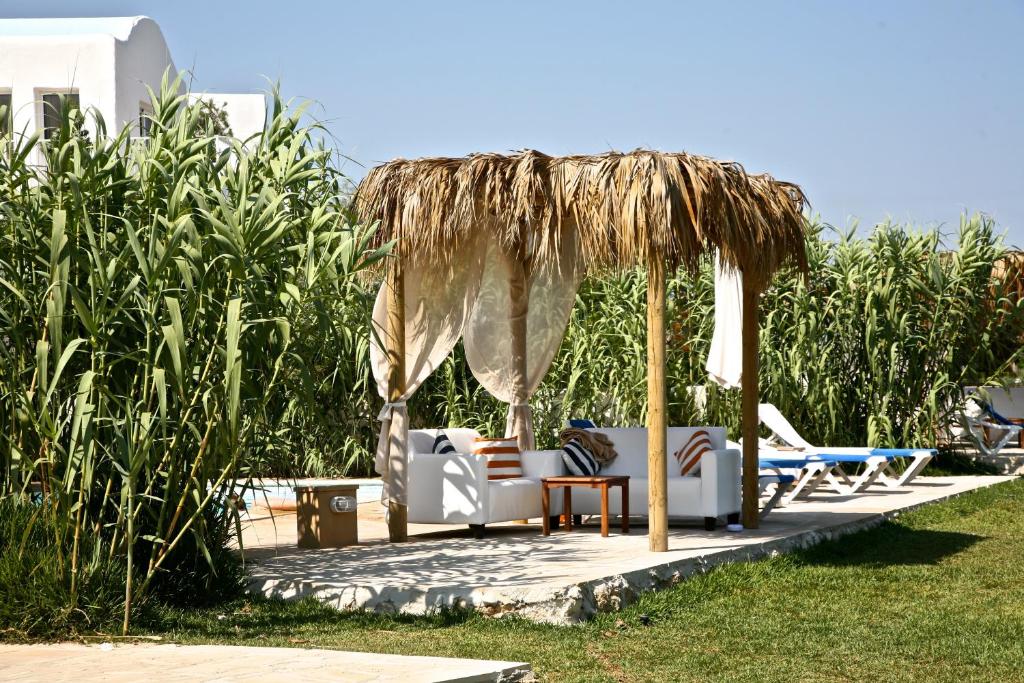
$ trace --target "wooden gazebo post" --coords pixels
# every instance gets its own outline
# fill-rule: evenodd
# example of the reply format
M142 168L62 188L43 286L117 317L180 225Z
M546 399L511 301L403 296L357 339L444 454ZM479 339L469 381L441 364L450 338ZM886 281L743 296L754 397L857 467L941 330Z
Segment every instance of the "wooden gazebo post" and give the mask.
M741 382L742 486L742 523L745 528L754 529L759 526L758 478L759 474L758 450L758 406L759 402L758 359L759 329L758 296L756 285L751 277L742 277L742 375Z
M648 447L648 479L649 549L653 552L664 552L668 550L667 479L666 452L667 430L666 413L667 403L665 373L665 301L666 297L665 264L662 257L652 253L648 260L647 324L648 348L648 410L647 425Z
M385 337L386 351L388 359L388 402L395 403L401 401L406 388L405 383L405 295L404 276L400 256L396 254L387 270L387 328ZM393 542L407 541L408 528L407 506L390 499L388 510L388 521L389 539ZM391 482L396 477L401 479L400 489L407 493L407 464L399 457L394 448L393 435L389 435L388 462L388 475Z

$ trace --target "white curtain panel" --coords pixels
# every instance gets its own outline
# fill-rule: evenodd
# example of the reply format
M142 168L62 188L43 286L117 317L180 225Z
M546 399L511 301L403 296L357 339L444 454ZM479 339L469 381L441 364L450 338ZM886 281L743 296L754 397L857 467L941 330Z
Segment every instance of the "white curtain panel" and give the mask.
M475 377L492 396L509 405L505 436L518 436L521 449L527 450L535 447L529 400L546 374L562 341L582 274L578 262L574 231L565 230L560 241L561 253L556 258L526 268L513 257L504 253L495 243L488 246L479 293L465 330L463 341L469 366ZM527 303L513 297L515 278L526 278ZM525 358L514 352L517 347L525 349ZM517 341L518 335L526 335L522 346ZM525 324L516 318L525 314Z
M715 321L714 330L706 365L709 379L725 388L739 388L742 374L742 275L738 270L724 265L716 254L715 271Z
M387 377L389 365L385 350L381 348L387 329L387 283L382 283L374 305L370 352L371 364L379 395L386 400L378 419L382 422L375 459L375 469L383 478L382 504L392 500L401 505L407 504L407 483L408 423L405 403L450 353L460 338L476 299L480 283L483 250L477 241L462 245L449 268L439 268L433 259L408 259L403 264L405 291L405 391L398 402L387 403L388 392Z

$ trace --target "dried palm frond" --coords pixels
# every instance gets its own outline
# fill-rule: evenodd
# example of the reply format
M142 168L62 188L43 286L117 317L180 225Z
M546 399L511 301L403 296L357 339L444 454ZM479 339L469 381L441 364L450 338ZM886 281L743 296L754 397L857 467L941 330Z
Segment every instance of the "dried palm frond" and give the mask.
M993 266L992 279L996 282L1003 283L1002 290L998 294L1016 301L1024 301L1024 251L1007 251ZM997 293L993 287L993 295Z
M764 175L748 175L739 164L683 153L666 153L643 150L587 156L550 157L530 149L513 155L475 154L462 158L398 159L372 169L357 189L356 206L363 221L380 221L379 241L397 240L402 257L432 257L442 264L461 241L484 230L506 249L528 249L533 259L556 258L565 230L575 230L581 261L590 269L629 267L659 257L671 267L695 267L702 256L718 247L726 262L742 270L752 282L764 283L787 260L805 268L802 210L806 200L799 186Z

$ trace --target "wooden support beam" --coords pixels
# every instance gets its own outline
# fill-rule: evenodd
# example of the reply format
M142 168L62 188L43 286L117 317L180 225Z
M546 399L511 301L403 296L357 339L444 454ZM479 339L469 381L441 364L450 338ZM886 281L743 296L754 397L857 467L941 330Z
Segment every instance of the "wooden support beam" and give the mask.
M742 370L741 389L742 393L741 432L743 441L742 456L742 522L745 528L752 529L759 527L759 506L758 483L759 468L758 455L758 407L759 401L758 370L759 318L758 304L758 291L748 277L743 277L742 342Z
M666 454L667 424L666 410L667 406L665 350L666 341L665 322L666 287L664 262L660 257L651 256L648 265L647 320L648 352L648 407L647 430L648 439L649 521L649 549L654 552L664 552L668 550L667 480Z
M400 258L396 254L387 272L387 328L385 338L389 366L388 383L388 401L393 403L401 401L406 389L405 382L405 297L404 276ZM407 540L408 534L407 506L391 500L389 504L388 526L390 542L402 542ZM388 466L389 477L401 477L400 490L406 491L407 464L395 450L393 436L389 437Z

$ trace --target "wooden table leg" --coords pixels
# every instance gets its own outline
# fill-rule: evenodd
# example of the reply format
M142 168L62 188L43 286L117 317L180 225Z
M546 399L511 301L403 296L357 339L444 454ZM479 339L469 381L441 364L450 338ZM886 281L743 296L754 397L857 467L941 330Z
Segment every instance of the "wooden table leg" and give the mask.
M571 507L571 493L572 489L569 485L562 488L563 492L563 506L565 521L565 529L567 532L572 531L572 524L573 526Z
M621 501L621 530L623 534L629 534L629 484L627 479L620 485Z
M609 508L608 510L609 487L606 482L600 486L601 494L601 533L602 537L607 537L609 534Z
M546 483L542 483L542 534L546 536L550 535L550 490Z

